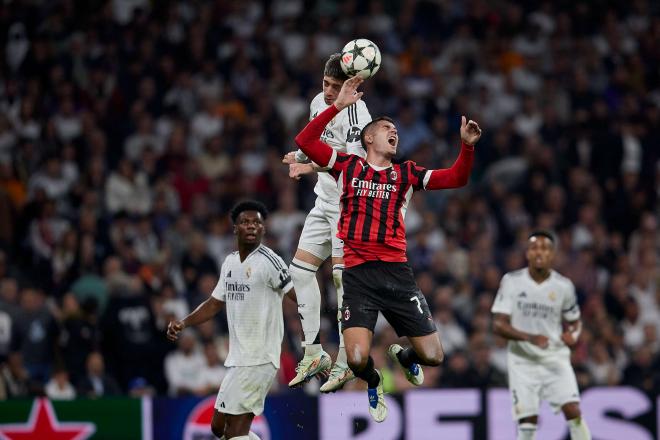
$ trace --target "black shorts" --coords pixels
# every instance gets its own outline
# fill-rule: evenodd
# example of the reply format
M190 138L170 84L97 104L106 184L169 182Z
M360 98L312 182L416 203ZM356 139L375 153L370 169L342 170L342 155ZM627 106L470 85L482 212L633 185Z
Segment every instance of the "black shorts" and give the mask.
M342 278L344 289L342 313L341 319L342 331L347 328L356 327L367 328L373 331L380 311L394 329L398 336L407 336L411 337L428 335L435 332L436 328L427 303L424 297L416 283L412 269L408 263L373 261L345 269Z

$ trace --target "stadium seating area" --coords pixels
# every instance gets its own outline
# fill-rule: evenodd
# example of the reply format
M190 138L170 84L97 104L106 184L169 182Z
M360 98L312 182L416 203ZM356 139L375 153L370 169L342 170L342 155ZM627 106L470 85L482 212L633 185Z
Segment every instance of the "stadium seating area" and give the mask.
M290 261L305 217L313 202L313 177L293 182L281 160L308 117L308 103L320 90L324 60L351 38L366 37L377 43L385 57L380 71L363 85L371 115L389 115L396 118L402 156L434 168L450 165L458 152L460 115L468 115L484 128L471 181L464 189L417 195L407 214L409 257L432 310L447 354L443 367L425 370L428 387L488 387L506 384L505 343L490 332L490 306L503 273L525 266L525 237L535 227L554 228L559 238L557 270L574 280L586 327L572 357L581 386L626 384L660 394L660 204L660 7L656 1L517 1L198 0L176 1L120 0L27 0L0 2L0 318L0 362L0 399L45 393L52 397L124 394L214 394L224 372L221 362L226 350L226 322L222 315L170 345L163 335L169 318L183 316L203 300L215 286L219 265L235 243L227 211L241 198L257 198L270 208L268 244ZM294 304L285 302L286 331L278 391L284 392L300 354L301 329ZM383 369L388 392L409 387L401 373L386 362L385 348L397 337L385 323L378 326L373 358ZM325 303L322 338L328 350L336 344L336 301L329 267L323 267L321 284Z

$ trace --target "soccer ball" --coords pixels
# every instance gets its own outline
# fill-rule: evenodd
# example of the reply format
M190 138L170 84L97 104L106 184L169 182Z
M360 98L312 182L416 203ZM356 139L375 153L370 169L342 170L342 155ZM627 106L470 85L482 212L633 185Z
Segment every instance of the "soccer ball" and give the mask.
M378 46L368 39L360 38L351 41L345 45L341 52L341 57L340 64L343 71L350 77L357 75L365 79L371 77L378 71L381 64L381 56Z

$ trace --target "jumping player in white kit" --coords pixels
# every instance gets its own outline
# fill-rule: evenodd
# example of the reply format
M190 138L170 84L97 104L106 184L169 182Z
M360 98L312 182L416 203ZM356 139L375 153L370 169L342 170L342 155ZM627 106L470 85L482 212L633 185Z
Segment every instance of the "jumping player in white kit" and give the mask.
M540 399L547 400L556 412L562 411L568 423L571 440L590 440L591 436L587 424L581 417L579 391L570 358L570 347L576 344L581 329L580 314L573 283L567 278L552 269L556 246L554 237L549 231L536 231L529 236L527 254L528 267L505 274L491 310L494 314L493 331L508 340L508 375L513 407L513 417L518 423L517 440L531 440L535 439Z
M209 298L182 320L169 323L167 333L169 339L174 341L184 328L196 325L211 319L225 304L229 331L229 351L224 365L229 369L221 384L217 397L211 426L213 434L222 439L247 440L260 439L250 429L253 418L263 412L265 399L280 366L280 351L284 332L282 302L284 296L288 295L295 300L295 293L288 270L282 259L269 248L260 243L265 231L264 222L267 216L266 208L260 202L246 201L238 204L233 208L231 214L239 250L228 255L222 265L219 281Z
M289 164L291 177L297 179L302 175L318 171L318 182L315 187L317 197L314 208L308 213L299 241L299 245L289 269L297 293L299 314L301 318L304 335L305 354L296 369L296 375L288 386L293 387L302 385L314 376L326 374L330 369L328 380L320 388L321 392L334 392L355 377L348 366L342 334L339 330L339 351L333 367L330 357L322 348L319 338L321 303L321 296L316 273L323 262L331 255L333 268L333 279L337 294L338 311L342 308L343 288L342 284L343 258L343 243L336 235L340 211L339 200L340 194L335 179L307 159L303 152L299 150L287 154L282 162ZM366 157L366 153L360 141L361 129L372 120L364 100L359 101L340 112L328 125L320 139L337 151ZM323 90L310 103L310 121L334 102L347 76L340 67L340 53L330 55L325 65L323 80ZM338 312L338 327L340 319Z

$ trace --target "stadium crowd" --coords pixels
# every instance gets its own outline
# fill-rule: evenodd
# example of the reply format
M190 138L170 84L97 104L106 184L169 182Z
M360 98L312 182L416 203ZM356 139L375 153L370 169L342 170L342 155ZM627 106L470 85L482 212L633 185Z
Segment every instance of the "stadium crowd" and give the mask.
M294 182L280 158L294 147L293 138L309 117L309 100L320 91L323 62L352 38L366 37L380 45L384 65L363 87L371 115L391 115L397 120L401 156L429 166L451 165L458 151L460 115L468 115L484 128L470 182L465 188L417 196L408 211L409 258L434 315L447 356L442 367L425 369L427 387L485 387L506 385L505 344L492 334L490 307L504 272L525 266L524 248L528 232L537 226L556 230L559 241L556 269L575 282L585 326L573 358L580 387L626 384L660 394L660 230L658 226L660 187L660 4L650 1L471 1L193 0L181 1L115 0L15 0L0 3L2 69L0 73L0 399L43 394L56 398L126 394L202 395L215 392L223 376L227 336L222 315L170 345L163 335L168 319L181 317L207 297L215 285L221 261L236 246L227 212L236 201L247 197L262 200L271 211L267 244L290 261L306 214L313 201L313 176ZM283 393L301 354L301 328L294 304L285 303L286 330L278 390ZM384 350L397 338L389 326L378 326L373 357L383 371L387 391L400 391L409 386L401 372L389 364ZM330 267L324 267L321 284L324 297L322 340L329 349L336 341L336 306Z

